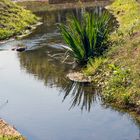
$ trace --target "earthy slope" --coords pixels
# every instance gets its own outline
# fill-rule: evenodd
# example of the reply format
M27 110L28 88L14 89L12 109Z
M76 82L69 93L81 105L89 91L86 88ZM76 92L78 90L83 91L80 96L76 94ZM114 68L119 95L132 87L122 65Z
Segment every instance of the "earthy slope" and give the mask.
M19 6L11 1L12 0L0 0L0 40L7 39L10 37L18 35L23 34L23 32L27 29L29 29L31 24L35 24L37 20L37 19L31 12L24 9Z

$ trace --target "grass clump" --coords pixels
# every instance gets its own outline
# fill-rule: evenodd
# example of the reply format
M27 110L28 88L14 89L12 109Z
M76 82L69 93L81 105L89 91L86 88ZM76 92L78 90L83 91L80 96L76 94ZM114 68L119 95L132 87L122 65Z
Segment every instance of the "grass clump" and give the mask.
M0 140L27 140L21 136L0 136Z
M26 31L25 30L30 28L30 25L35 24L37 21L37 17L30 12L31 11L26 10L19 6L15 3L14 3L10 0L1 0L0 3L0 40L7 39L13 36L19 35L24 33L22 32Z
M96 57L98 58L91 59L90 58L86 67L83 71L87 76L91 76L92 74L92 76L96 74L96 73L100 71L100 68L102 68L102 63L103 65L106 61L107 63L107 59L103 57Z
M91 13L93 14L88 13L84 14L82 18L82 21L78 20L78 18L74 17L73 18L69 23L70 24L66 25L61 24L59 27L61 31L62 36L67 45L69 46L72 51L73 55L77 61L81 63L82 64L87 63L90 58L93 58L102 55L105 50L107 49L108 37L112 28L110 27L113 27L109 25L111 19L110 15L106 12L104 12L100 15L99 15L95 13Z
M108 65L110 69L111 75L107 82L106 83L106 87L105 85L103 97L107 102L119 102L119 104L123 104L126 105L130 104L129 97L131 95L127 94L127 87L128 89L131 83L130 71L128 69L122 68L118 66L113 65L115 64L111 64L109 65Z
M116 16L119 22L120 26L117 33L116 31L116 35L119 43L113 45L117 49L113 49L107 54L107 58L108 57L112 67L111 68L109 63L107 68L106 71L110 71L110 75L106 81L105 87L103 90L103 94L105 101L115 104L120 107L128 107L137 111L137 108L139 108L140 94L140 84L139 86L140 80L140 71L139 73L140 65L139 61L140 59L140 31L139 33L140 27L140 14L139 16L140 4L135 0L129 0L125 1L121 0L117 0L108 8L111 9ZM120 42L120 39L118 33L122 32L123 42Z
M109 58L108 65L106 69L104 69L105 73L109 71L109 75L105 83L105 87L103 89L103 94L105 101L110 102L117 105L117 106L126 107L133 108L134 110L140 107L139 100L140 102L140 71L139 73L140 65L140 35L137 35L130 39L126 38L127 42L124 43L123 47L121 46L119 47L108 56ZM110 97L111 99L111 100L109 99Z
M135 0L126 0L128 1L120 0L115 0L113 4L109 6L108 7L116 17L119 23L119 27L118 30L111 35L111 38L114 43L112 47L104 56L108 59L107 60L104 64L103 62L101 67L99 67L100 71L97 70L92 66L94 66L94 59L92 65L88 65L88 69L92 69L93 68L93 81L97 81L97 85L100 85L102 88L102 93L103 101L107 103L109 103L118 107L130 109L135 111L140 114L140 70L139 72L140 66L140 13L139 15L140 8L140 4ZM98 73L94 73L95 69Z

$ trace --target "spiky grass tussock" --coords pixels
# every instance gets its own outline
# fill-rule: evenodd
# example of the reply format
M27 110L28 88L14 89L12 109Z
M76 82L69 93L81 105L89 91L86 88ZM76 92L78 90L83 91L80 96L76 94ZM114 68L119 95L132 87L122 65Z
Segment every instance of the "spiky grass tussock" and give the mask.
M78 20L78 18L74 16L73 17L68 23L68 25L60 24L59 26L61 33L62 36L66 44L71 48L73 55L78 62L82 63L86 63L89 59L90 58L94 58L94 57L102 55L105 50L107 49L108 38L110 33L112 29L112 26L110 26L111 17L108 12L104 12L100 15L99 15L96 13L85 13L82 17L82 21Z

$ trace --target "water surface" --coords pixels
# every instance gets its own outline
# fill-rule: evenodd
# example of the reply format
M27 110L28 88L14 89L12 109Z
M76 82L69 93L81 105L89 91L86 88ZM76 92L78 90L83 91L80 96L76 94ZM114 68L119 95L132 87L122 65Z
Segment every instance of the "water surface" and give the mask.
M12 41L2 45L1 44L0 59L0 116L13 125L26 137L30 140L140 140L139 129L140 127L138 122L131 118L127 113L119 112L113 109L105 107L102 103L99 96L97 90L92 87L88 84L82 84L71 82L66 78L66 74L72 70L72 64L71 59L68 59L65 64L63 61L66 50L62 49L60 45L64 43L61 38L57 27L57 23L62 22L66 22L73 11L80 19L81 14L86 10L84 9L64 9L66 10L53 11L49 12L45 11L35 13L43 18L43 25L39 26L31 35L24 39ZM28 51L21 53L10 51L10 48L19 45L24 45L28 47ZM102 11L101 6L94 11ZM91 8L92 11L95 8Z

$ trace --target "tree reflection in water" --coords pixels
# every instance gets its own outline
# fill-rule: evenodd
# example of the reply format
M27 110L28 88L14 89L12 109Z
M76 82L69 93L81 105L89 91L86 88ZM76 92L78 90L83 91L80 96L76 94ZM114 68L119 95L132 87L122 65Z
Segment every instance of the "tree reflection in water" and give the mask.
M61 50L61 51L54 48L49 48L49 51L50 55L47 54L48 47L43 47L37 50L27 52L19 53L18 54L19 59L21 68L23 70L27 73L34 75L35 78L39 80L44 81L45 85L51 87L51 88L54 87L58 88L63 94L64 92L63 102L69 95L69 98L72 98L72 102L71 103L70 108L72 108L76 106L80 106L81 110L85 109L86 110L90 111L91 107L91 106L96 98L96 92L94 88L90 84L86 83L81 83L73 82L66 78L67 73L68 73L72 66L73 65L61 63L60 60L61 59L57 60L49 56L51 55L52 56L54 52L60 53L61 52L63 57L63 53L65 53L65 51Z
M38 49L22 53L19 53L18 55L20 62L21 68L23 69L28 73L34 75L35 78L44 82L46 86L54 87L58 87L60 89L59 90L63 91L64 95L63 102L69 95L72 99L71 107L69 108L72 108L76 106L80 106L81 110L86 109L84 110L90 111L92 105L96 98L96 92L93 87L87 84L79 83L72 82L66 78L66 76L72 68L72 64L69 63L63 64L60 58L64 56L66 51L59 47L58 48L58 43L62 43L63 45L63 42L59 34L56 23L62 23L60 22L66 23L69 19L72 14L76 15L79 19L80 20L82 16L86 11L91 12L95 12L99 14L100 16L105 9L102 7L89 7L83 8L85 7L82 8L66 9L50 11L38 12L35 13L41 17L42 17L43 24L36 29L28 38L29 39L22 42L27 42L26 45L28 48L28 44L33 48L40 48ZM61 57L57 57L57 59L53 58L54 54L61 54ZM71 57L66 61L72 61L73 59ZM53 44L57 44L56 46Z
M66 96L71 96L72 100L71 106L70 109L76 106L80 106L81 110L86 109L84 110L90 111L92 105L96 99L97 98L96 94L97 96L97 91L91 84L87 83L83 83L73 82L71 81L68 86L67 84L66 87L64 89L65 92L64 93L63 101L68 97Z

